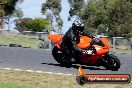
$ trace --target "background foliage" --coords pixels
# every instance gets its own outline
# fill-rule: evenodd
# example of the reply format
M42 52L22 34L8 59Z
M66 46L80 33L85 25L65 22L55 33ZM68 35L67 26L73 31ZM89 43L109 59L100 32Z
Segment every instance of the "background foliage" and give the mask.
M86 5L83 4L83 0L69 0L70 3L72 8L76 9L75 10L71 11L72 15L77 15L81 18L82 18L85 24L85 30L89 31L90 33L97 34L104 34L110 36L119 36L128 37L132 36L132 5L132 1L130 0L89 0L88 4ZM76 6L78 3L78 7ZM74 2L75 1L77 2Z
M34 18L36 19L28 18L19 18L21 19L17 19L16 22L16 29L20 32L26 31L30 31L39 32L45 30L47 31L49 29L47 28L49 24L49 21L45 19L41 18Z
M29 21L32 21L34 19L30 18L21 18L16 20L16 24L14 25L16 25L16 29L20 32L27 31L29 31L28 26Z
M49 23L49 21L45 19L39 18L35 18L34 20L30 20L28 23L28 28L32 31L36 32L40 32L44 30L46 30L46 28Z
M19 18L23 16L22 10L20 8L16 8L16 5L18 2L21 3L25 0L0 0L0 28L3 29L4 27L4 21L7 20L8 22L6 23L9 23L10 18L16 16L14 17L19 17Z
M52 26L53 24L52 23L54 19L57 24L58 28L59 29L57 29L54 31L61 30L62 26L63 26L63 22L60 16L60 14L59 14L62 8L61 4L61 0L47 0L45 1L47 2L42 4L42 10L41 8L42 14L46 15L46 19L50 20ZM56 29L52 27L51 27L51 29Z

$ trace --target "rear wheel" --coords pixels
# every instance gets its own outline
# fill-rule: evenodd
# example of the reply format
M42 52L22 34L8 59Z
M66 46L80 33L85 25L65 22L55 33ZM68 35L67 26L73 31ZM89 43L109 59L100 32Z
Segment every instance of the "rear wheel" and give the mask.
M59 63L61 63L63 56L64 58L62 50L55 46L52 51L52 54L55 60Z
M117 56L116 56L112 53L107 55L106 55L104 59L103 58L104 65L103 65L106 69L114 71L118 71L118 69L119 69L121 64L120 61Z
M55 60L59 63L60 63L61 66L67 66L65 67L70 68L72 64L69 62L71 61L69 61L64 58L64 54L62 50L55 46L52 51L52 54Z

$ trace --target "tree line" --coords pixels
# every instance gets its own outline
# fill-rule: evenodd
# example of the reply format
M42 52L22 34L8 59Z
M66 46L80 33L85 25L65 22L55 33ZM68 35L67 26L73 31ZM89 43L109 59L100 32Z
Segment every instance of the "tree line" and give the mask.
M54 19L57 24L58 28L56 30L58 30L62 28L63 22L59 14L61 10L62 6L61 8L61 0L47 0L46 3L42 3L41 12L42 14L46 16L46 18L34 18L36 19L28 18L23 18L23 13L21 9L22 8L18 8L17 5L18 4L21 2L25 1L23 0L0 0L0 28L4 30L5 20L8 20L9 23L11 17L17 17L15 21L14 20L16 27L14 28L20 32L25 31L36 31L34 32L42 31L46 29L46 31L48 31L52 29L53 30L54 30L56 29L52 27L53 23L52 23ZM49 9L50 13L48 11Z
M22 0L0 0L0 29L4 29L4 26L6 22L8 24L10 20L10 18L14 17L18 17L19 18L23 16L23 14L21 8L17 7L16 5L21 3L24 1Z
M132 36L132 4L132 0L89 0L88 4L86 5L84 4L84 0L69 0L71 7L70 15L72 16L76 15L78 16L84 21L85 25L85 30L91 32L89 33L98 34L103 34L109 36L117 36L128 37Z
M72 17L75 15L82 19L84 21L85 27L85 31L87 31L92 34L101 34L109 36L114 36L131 37L132 35L132 0L88 0L88 3L85 3L84 0L68 0L71 8L69 12L70 16ZM63 24L63 22L60 16L60 13L62 8L61 4L61 0L46 0L45 4L44 2L43 4L42 2L41 13L47 17L45 18L34 18L36 19L28 18L22 18L23 14L21 10L21 9L16 6L19 3L24 1L22 0L0 0L0 28L2 28L5 19L9 19L13 16L18 17L15 21L16 25L16 29L21 32L24 31L30 30L31 31L42 31L45 29L49 30L53 30L56 28L52 26L54 21L56 22L58 28L55 29L58 30L62 28Z
M21 19L17 19L16 22L16 29L20 32L27 31L40 32L45 31L49 31L48 28L49 30L48 25L50 24L48 20L41 18L34 18L36 19L28 18L19 18Z

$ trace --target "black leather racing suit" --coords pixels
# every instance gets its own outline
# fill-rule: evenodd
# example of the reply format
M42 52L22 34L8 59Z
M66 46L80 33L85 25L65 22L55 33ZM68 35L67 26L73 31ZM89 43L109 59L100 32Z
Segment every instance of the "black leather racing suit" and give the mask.
M82 49L79 48L75 45L80 42L80 38L79 37L81 36L77 35L79 36L76 36L72 29L71 27L65 34L63 37L61 45L63 47L65 54L65 59L68 59L73 57L77 57L82 53ZM83 35L89 36L90 35L86 35L84 32Z

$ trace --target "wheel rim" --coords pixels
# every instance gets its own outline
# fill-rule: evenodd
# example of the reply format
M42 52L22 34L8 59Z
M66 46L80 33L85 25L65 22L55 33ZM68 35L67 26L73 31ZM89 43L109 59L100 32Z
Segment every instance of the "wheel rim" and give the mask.
M116 61L111 58L108 58L104 60L107 65L107 66L112 67L116 67L117 65L117 63L115 62Z

